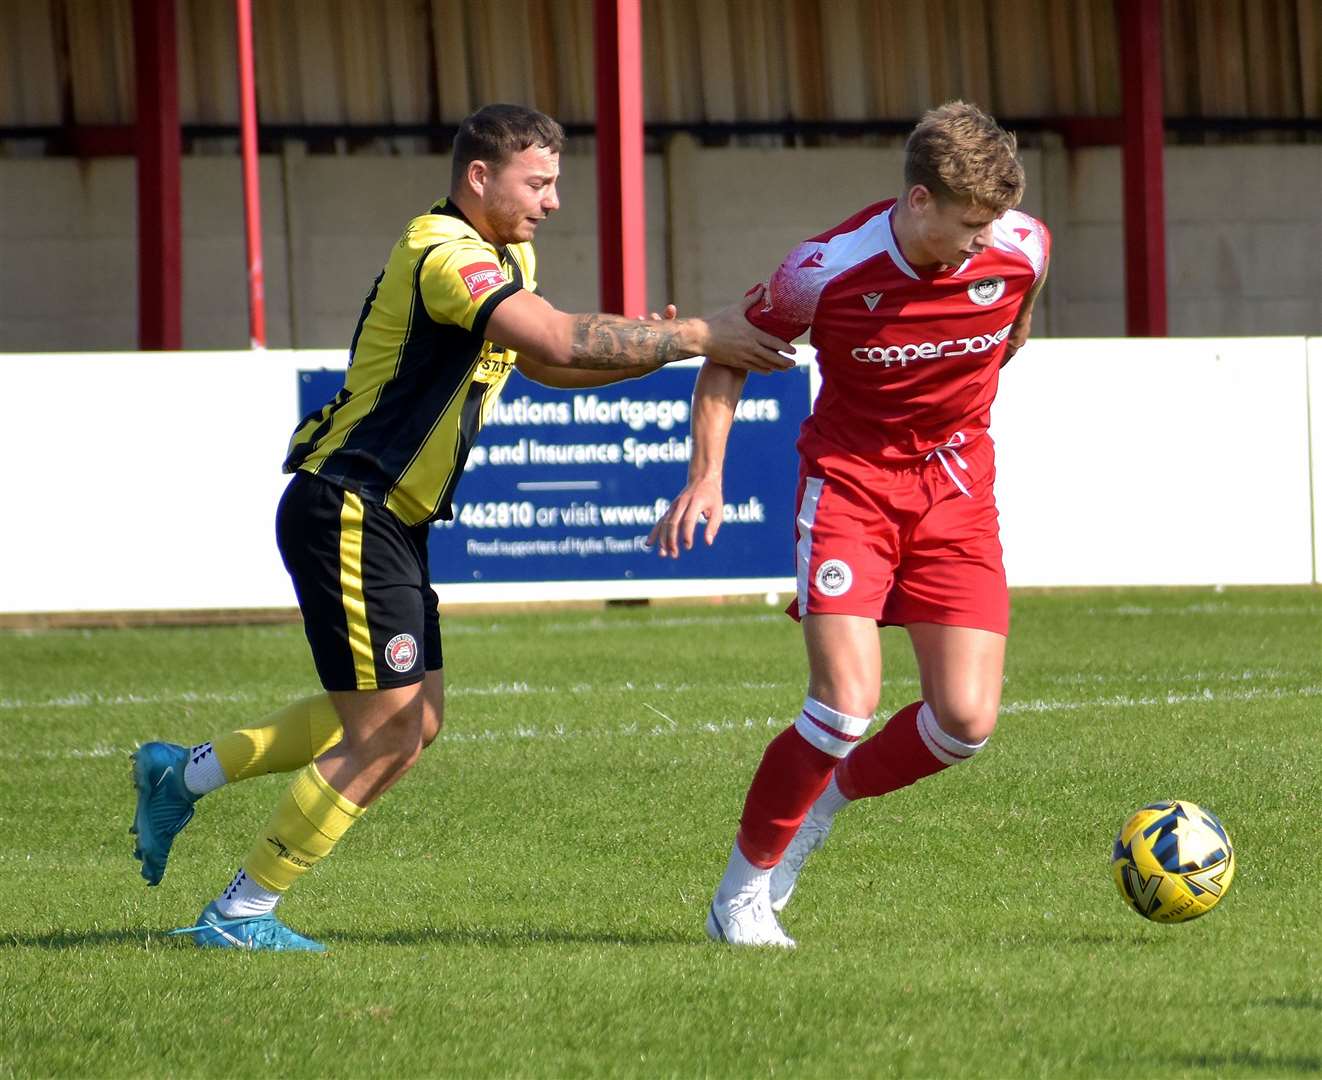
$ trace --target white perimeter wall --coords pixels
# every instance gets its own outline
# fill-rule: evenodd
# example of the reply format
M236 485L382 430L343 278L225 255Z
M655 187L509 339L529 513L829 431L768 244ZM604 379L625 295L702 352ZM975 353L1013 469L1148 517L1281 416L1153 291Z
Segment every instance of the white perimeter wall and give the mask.
M1006 368L993 422L999 457L998 486L1007 568L1011 585L1226 584L1322 582L1315 539L1322 531L1322 338L1034 341ZM0 427L0 459L8 464L5 526L0 532L0 612L287 607L295 601L275 546L272 516L285 481L278 469L298 414L296 370L343 365L342 351L0 356L0 384L6 388L6 420Z
M1308 345L1302 337L1150 340L1060 339L1032 343L1005 368L992 422L998 449L997 499L1001 508L1007 574L1012 585L1159 585L1304 583L1322 580L1316 562L1314 509L1319 471L1309 465L1322 443L1322 413L1313 408L1310 436ZM1315 339L1313 387L1322 380Z

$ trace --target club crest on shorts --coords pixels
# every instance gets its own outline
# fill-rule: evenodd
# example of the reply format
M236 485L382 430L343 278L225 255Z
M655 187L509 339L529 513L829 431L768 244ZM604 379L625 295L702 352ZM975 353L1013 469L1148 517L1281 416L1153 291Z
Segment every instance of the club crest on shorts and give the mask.
M384 653L386 661L392 670L402 673L410 670L415 666L418 655L417 642L411 634L403 633L392 637L385 647Z
M967 292L971 301L980 306L988 306L996 302L1003 294L1005 290L1005 280L1001 277L994 276L980 279L969 286Z
M820 564L815 575L816 588L823 594L832 597L841 595L849 590L852 585L852 569L841 559L829 559Z

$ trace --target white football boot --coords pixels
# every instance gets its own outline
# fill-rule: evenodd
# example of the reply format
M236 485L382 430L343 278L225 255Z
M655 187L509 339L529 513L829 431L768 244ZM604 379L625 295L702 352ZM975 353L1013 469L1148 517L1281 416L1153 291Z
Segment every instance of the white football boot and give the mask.
M756 946L794 949L797 943L786 934L771 909L767 893L766 879L762 878L757 884L737 894L728 901L720 900L719 893L710 906L706 922L706 932L713 941L739 946Z
M798 877L808 857L823 845L831 829L834 819L834 814L818 813L816 803L806 816L792 839L781 860L772 870L769 882L769 903L773 912L781 912L788 903L796 886Z

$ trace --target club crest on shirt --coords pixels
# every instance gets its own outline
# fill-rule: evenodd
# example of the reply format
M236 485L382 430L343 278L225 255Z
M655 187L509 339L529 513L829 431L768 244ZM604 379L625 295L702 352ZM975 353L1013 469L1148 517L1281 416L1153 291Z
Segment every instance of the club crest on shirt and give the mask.
M825 595L832 597L842 595L852 587L852 569L841 559L829 559L820 564L815 575L815 582L818 590Z
M410 670L415 666L418 654L416 639L411 634L403 633L392 637L385 647L384 653L386 661L392 670L402 673Z
M470 299L475 300L487 292L505 283L505 278L499 267L491 263L474 263L460 269L459 273L470 295Z
M980 279L969 286L967 292L971 301L980 306L988 306L996 302L1003 294L1005 290L1005 280L1001 277L988 277Z

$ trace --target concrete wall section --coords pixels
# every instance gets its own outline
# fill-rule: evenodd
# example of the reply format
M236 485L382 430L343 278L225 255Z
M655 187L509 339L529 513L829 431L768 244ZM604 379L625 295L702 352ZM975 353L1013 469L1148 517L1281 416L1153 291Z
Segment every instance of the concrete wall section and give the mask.
M1322 218L1315 198L1322 187L1322 147L1314 146L1169 147L1166 157L1170 326L1173 335L1317 334L1322 328ZM792 246L899 188L901 149L829 148L806 150L701 147L683 135L647 161L649 299L654 308L673 298L688 313L712 311L768 275ZM136 344L135 170L130 160L8 159L0 164L0 347L10 351L133 349ZM443 156L322 156L290 151L261 163L269 345L345 349L367 291L402 225L447 189L450 162ZM1110 147L1070 152L1053 144L1024 152L1029 184L1023 208L1047 221L1054 235L1052 268L1035 323L1036 333L1068 337L1118 336L1124 333L1124 260L1119 150ZM243 348L248 338L239 162L231 157L190 157L183 162L185 347ZM596 172L591 154L567 153L562 160L561 209L542 229L537 243L543 290L563 310L597 309Z
M1070 152L1058 147L1048 150L1049 164L1045 174L1054 181L1049 191L1051 202L1046 220L1053 237L1050 273L1044 291L1054 310L1052 334L1073 337L1119 337L1125 333L1124 300L1124 256L1120 152L1111 149Z
M184 349L209 349L246 347L249 340L247 269L241 167L238 158L186 158L182 180L183 194L184 309L183 340ZM259 164L264 278L268 347L289 348L291 341L287 236L289 227L278 159L262 158ZM132 339L123 348L136 347L136 325ZM136 308L136 282L132 283Z
M671 270L675 296L681 310L711 310L736 300L750 285L769 278L786 254L802 240L830 229L865 206L897 195L903 181L903 149L829 148L801 151L778 149L700 149L689 136L674 138L667 151L671 236ZM1030 149L1023 154L1029 185L1023 208L1034 215L1043 214L1042 155Z
M131 350L137 347L137 199L135 166L131 159L96 159L84 162L50 159L0 161L0 347L7 351ZM246 347L248 340L246 265L240 163L236 158L184 158L181 179L183 243L183 344L186 349ZM265 158L261 164L262 206L269 343L276 348L289 343L284 200L278 161Z
M80 163L62 159L0 161L0 332L0 347L13 351L34 350L135 348L137 339L137 276L133 162L122 159L102 159Z
M1172 336L1314 334L1322 327L1322 221L1316 203L1322 187L1322 148L1311 146L1232 146L1224 147L1168 147L1165 154L1169 331ZM1117 336L1125 333L1124 290L1123 198L1120 151L1112 147L1072 151L1048 149L1049 205L1045 216L1054 236L1053 268L1046 292L1056 309L1051 333L1072 336Z
M131 350L137 346L136 192L134 163L128 159L99 159L82 163L62 159L0 160L0 348L6 351ZM366 294L405 224L447 191L449 157L334 157L291 152L260 160L268 342L270 348L347 348ZM184 346L188 349L243 348L249 341L240 162L231 158L189 157L182 162ZM599 308L595 165L590 155L564 158L561 209L543 228L537 244L542 293L564 310L591 311ZM665 174L661 158L647 161L648 243L648 294L653 307L664 306L670 295L667 265Z
M424 212L448 189L449 159L432 156L398 157L306 155L291 149L281 157L281 194L288 209L287 265L292 346L296 348L348 348L366 296L409 219Z
M449 189L449 157L328 157L287 152L283 158L283 194L289 209L289 261L295 347L347 348L370 286L408 220L425 211ZM565 155L561 161L560 210L541 226L535 243L541 292L564 311L598 310L599 274L595 162L589 155ZM663 162L656 156L646 160L645 184L648 214L648 296L655 307L668 300L665 235L667 226Z
M1270 334L1315 334L1322 330L1322 213L1318 212L1322 185L1322 146L1217 147L1213 161L1203 157L1204 148L1172 147L1166 153L1170 331L1173 335Z

